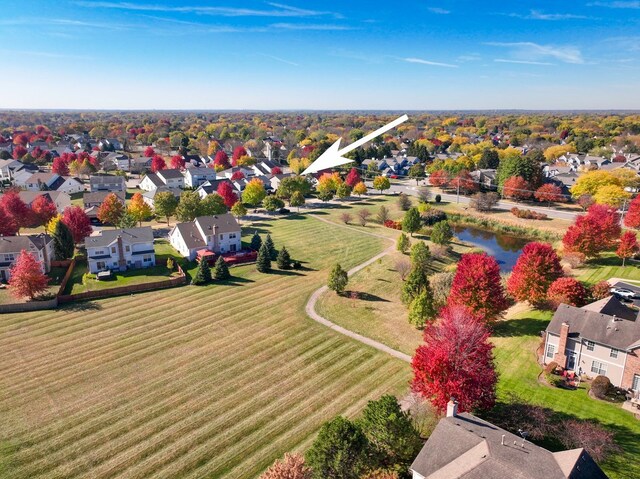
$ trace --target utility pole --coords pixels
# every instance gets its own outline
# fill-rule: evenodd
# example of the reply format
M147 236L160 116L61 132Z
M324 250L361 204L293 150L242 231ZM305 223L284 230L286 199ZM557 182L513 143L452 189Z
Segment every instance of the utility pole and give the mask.
M626 208L627 200L625 197L623 200L622 212L620 221L620 225L623 226L624 226L624 217L626 212Z
M456 202L459 203L460 187L460 181L458 178L457 187L457 197Z

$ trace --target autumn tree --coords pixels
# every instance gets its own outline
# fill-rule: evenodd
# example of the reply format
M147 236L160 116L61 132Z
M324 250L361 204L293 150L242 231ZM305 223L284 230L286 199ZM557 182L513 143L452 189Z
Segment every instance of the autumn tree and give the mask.
M622 265L624 268L626 259L633 257L639 252L640 246L638 243L636 233L629 231L625 231L620 238L620 242L616 251L617 256L622 259Z
M234 217L239 220L239 219L243 217L247 214L247 210L245 206L244 206L242 202L239 201L235 203L231 209L231 212Z
M185 222L193 220L200 215L201 207L201 197L194 191L183 191L175 211L176 218L180 221Z
M61 176L68 176L70 172L69 171L68 163L62 158L58 157L53 160L52 169L53 172Z
M595 204L589 207L586 215L581 215L577 217L573 225L569 227L562 240L564 247L567 252L578 252L583 254L588 257L596 257L602 252L611 248L615 245L621 234L620 220L619 215L614 208L604 205L599 205Z
M248 154L246 150L243 146L238 146L233 150L232 159L232 166L236 166L238 162L239 159L243 157L248 156Z
M25 250L22 250L18 256L10 270L10 277L8 282L11 294L17 298L27 298L32 299L37 295L45 291L49 283L49 279L42 271L42 265L33 255Z
M402 227L403 231L409 232L412 237L413 233L419 231L421 227L421 223L420 214L417 208L411 207L405 214L402 221Z
M626 201L631 198L632 194L624 190L622 186L612 185L606 185L598 189L598 190L593 196L595 203L598 204L608 205L613 207L618 208Z
M75 245L76 244L82 243L86 237L92 233L92 229L90 219L81 207L77 206L66 207L63 213L62 220L70 230L72 234Z
M534 196L538 201L543 202L547 202L550 206L550 203L555 202L565 202L566 200L565 196L563 195L560 187L552 183L545 183L539 188L535 191Z
M151 208L144 200L143 196L139 193L135 193L131 199L129 204L127 210L139 224L141 226L143 221L149 220L152 216L152 212Z
M548 287L547 298L551 304L555 307L562 303L578 307L583 306L587 301L589 294L589 292L582 283L571 277L562 277L557 279Z
M328 288L334 291L339 295L343 293L347 285L348 281L348 276L346 271L342 269L341 264L335 264L330 273L328 283Z
M437 170L430 174L429 179L429 183L433 186L441 188L447 187L450 181L449 175L446 171L442 170Z
M46 225L51 219L57 215L57 210L56 206L49 198L44 195L40 195L31 203L32 217L34 219L37 226Z
M507 302L501 281L499 267L495 258L484 253L469 253L461 256L448 300L448 306L467 306L473 314L479 316L483 321L490 322L495 320L507 307Z
M345 179L345 183L350 187L353 189L357 184L361 182L361 177L356 168L351 168Z
M200 205L198 211L198 216L208 216L219 215L223 214L227 212L227 208L222 197L218 193L214 193L207 196L201 200Z
M217 194L222 197L227 208L230 209L235 205L238 200L238 197L234 191L234 190L230 183L226 181L222 181L219 185L217 189Z
M373 185L374 189L381 191L379 192L381 193L386 190L390 189L390 183L389 179L383 176L376 176L373 181Z
M297 207L298 212L298 214L300 210L300 206L301 206L305 204L305 199L303 194L299 191L294 191L291 196L289 201L289 205L292 207Z
M104 224L108 223L116 227L120 219L126 210L121 200L113 193L109 193L105 198L103 202L98 209L97 214L97 218ZM142 198L142 197L138 192L137 194Z
M5 209L0 205L0 236L12 236L16 235L18 231L18 227L15 222L12 216L6 213Z
M517 201L521 201L529 198L532 196L530 184L523 178L519 176L508 178L504 183L502 192L504 197L509 198L515 199Z
M607 185L621 186L621 181L609 172L604 170L595 170L580 175L570 190L573 197L578 198L584 194L595 196L599 189Z
M624 218L624 223L627 227L636 229L640 229L640 194L630 202L628 210Z
M11 225L14 225L17 232L22 228L29 227L33 221L32 211L20 197L16 190L9 190L0 197L0 207L10 219Z
M152 146L148 146L145 148L143 153L145 157L152 157L156 154L154 149Z
M413 391L418 393L431 402L438 411L444 411L449 400L454 397L458 402L459 411L463 412L491 408L495 402L497 375L494 367L492 350L494 346L489 340L490 333L480 317L460 304L442 309L440 321L426 326L424 333L424 344L418 347L412 361L414 375L411 385Z
M254 207L258 205L263 201L266 196L266 193L263 182L260 179L254 178L247 184L242 194L242 201L247 204Z
M172 156L170 161L170 165L172 169L184 169L186 164L184 159L182 155L175 155L173 156Z
M313 477L311 469L305 465L305 461L303 456L297 453L292 454L288 453L285 453L284 458L276 460L273 465L266 470L258 479L312 479Z
M453 188L460 192L464 194L469 194L477 192L479 189L479 185L475 181L468 171L464 170L458 173L449 183L449 187Z
M155 214L159 217L165 217L169 227L169 218L175 215L178 204L178 199L174 195L174 194L168 191L155 193L154 202L154 206Z
M166 164L165 159L158 155L154 155L151 162L151 170L153 173L157 173L159 171L166 169Z
M338 187L336 191L336 195L341 199L345 199L350 197L351 193L352 190L350 186L345 183L341 183Z
M554 281L563 276L563 272L558 255L550 244L537 242L532 242L525 245L517 261L507 282L507 288L511 296L518 301L527 301L531 304L536 305L544 301L547 297L547 290Z
M361 181L355 185L353 191L353 193L359 195L357 196L361 196L367 194L367 188L364 182Z
M227 169L231 167L228 156L222 149L216 152L213 163L214 168L218 169L223 170Z

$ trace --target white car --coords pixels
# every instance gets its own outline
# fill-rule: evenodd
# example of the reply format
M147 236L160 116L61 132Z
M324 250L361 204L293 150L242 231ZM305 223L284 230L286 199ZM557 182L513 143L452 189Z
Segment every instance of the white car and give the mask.
M635 292L625 288L613 287L609 290L613 295L626 299L633 299L637 296Z

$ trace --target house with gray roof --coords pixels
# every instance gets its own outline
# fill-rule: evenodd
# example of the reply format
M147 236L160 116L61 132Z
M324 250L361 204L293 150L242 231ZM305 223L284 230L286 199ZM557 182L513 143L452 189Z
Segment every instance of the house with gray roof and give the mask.
M198 187L203 183L207 181L217 180L217 174L215 170L211 168L189 167L191 168L186 168L184 175L184 183L185 187L194 188L194 189Z
M193 261L200 250L219 254L241 251L241 228L233 215L226 213L221 215L196 217L192 222L178 223L169 234L170 243L181 255Z
M147 173L144 178L140 182L138 186L141 190L151 191L159 187L164 186L171 188L178 188L180 189L184 188L184 177L182 173L179 169L164 169L166 170L161 170L155 173Z
M169 192L173 194L178 200L182 194L182 190L178 188L170 188L164 185L162 185L152 190L142 193L143 201L149 205L150 207L155 208L155 198L158 193L165 192Z
M40 263L43 273L48 273L51 268L51 261L53 253L53 240L50 235L42 234L37 235L9 236L0 236L0 282L7 282L10 278L10 271L22 250L29 252L34 256L36 260Z
M33 173L25 182L24 188L29 191L60 191L69 194L84 192L84 185L78 178L67 176L61 176L52 172L47 173L43 172Z
M121 176L113 175L90 175L90 191L93 192L103 191L114 192L126 192L126 185L125 178Z
M18 193L21 200L29 206L39 197L42 196L46 199L54 204L58 213L62 213L65 208L72 206L70 195L64 192L56 191L21 191Z
M151 227L140 227L124 229L104 229L93 233L85 239L85 245L87 252L87 260L89 272L94 274L105 270L122 271L155 266L156 262L154 244L153 231Z
M606 475L583 448L557 452L553 452L533 444L519 435L513 434L473 415L457 412L457 404L451 400L448 405L446 417L442 418L410 467L413 479L563 479L607 479Z
M232 182L228 179L221 179L217 180L213 180L207 181L203 183L195 190L198 194L202 200L209 195L216 193L220 184L224 183L228 183L232 188L236 188L235 187Z
M614 386L632 390L636 393L640 393L640 322L638 308L628 306L613 295L580 308L562 304L558 308L546 329L543 361L545 365L555 361L562 368L574 371L592 378L599 375L607 376ZM623 283L616 286L632 289L633 287Z

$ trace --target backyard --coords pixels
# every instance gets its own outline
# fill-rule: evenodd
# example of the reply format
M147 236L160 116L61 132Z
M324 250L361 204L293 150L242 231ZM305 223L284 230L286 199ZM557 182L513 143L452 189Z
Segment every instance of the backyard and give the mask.
M324 283L334 261L351 268L388 246L385 241L308 218L293 215L287 219L255 223L248 231L272 232L277 247L286 245L293 258L303 262L304 270L259 274L253 265L232 268L232 280L204 287L193 286L69 305L57 311L2 315L0 334L0 476L15 479L45 477L209 477L254 478L277 457L290 450L303 450L313 439L321 423L339 414L356 415L369 400L385 393L405 394L410 373L409 365L349 339L307 318L303 308L310 293Z

